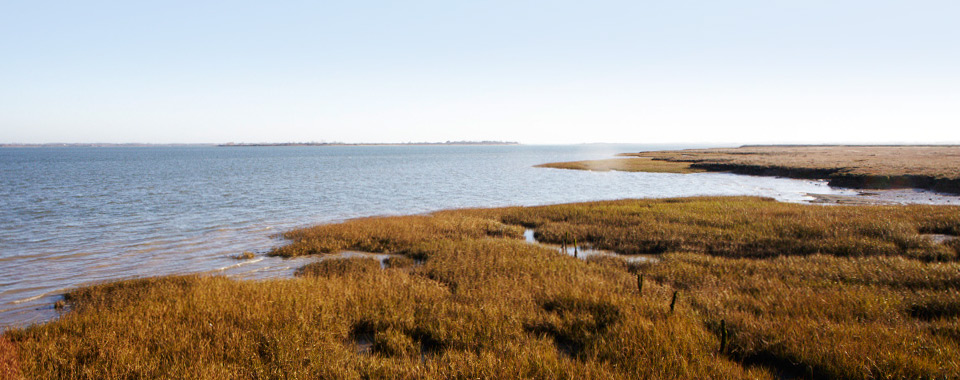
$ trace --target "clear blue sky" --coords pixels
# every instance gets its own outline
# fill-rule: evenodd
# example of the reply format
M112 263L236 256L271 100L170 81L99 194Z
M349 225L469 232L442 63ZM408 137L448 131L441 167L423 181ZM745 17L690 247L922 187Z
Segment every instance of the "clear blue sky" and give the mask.
M3 1L0 8L0 142L271 142L294 141L394 142L496 139L536 143L614 142L703 142L726 143L783 142L960 142L960 1L818 1L446 1L395 2L347 1L262 2L146 1Z

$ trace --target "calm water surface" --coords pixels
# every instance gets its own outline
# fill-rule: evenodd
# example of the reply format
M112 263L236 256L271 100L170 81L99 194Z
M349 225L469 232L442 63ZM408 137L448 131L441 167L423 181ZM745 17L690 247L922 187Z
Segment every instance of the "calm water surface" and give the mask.
M288 260L261 255L284 241L277 234L295 227L365 216L420 213L449 208L544 204L635 197L667 197L701 195L763 195L786 201L803 201L805 193L848 194L852 192L828 188L823 182L719 174L672 174L596 172L533 168L535 164L558 161L608 158L614 153L680 147L623 145L583 145L575 146L452 146L266 147L48 148L0 149L0 329L48 320L56 315L51 306L65 290L80 285L118 279L170 274L205 272L255 278L285 276L311 258ZM258 253L256 260L238 261L229 257L246 250Z

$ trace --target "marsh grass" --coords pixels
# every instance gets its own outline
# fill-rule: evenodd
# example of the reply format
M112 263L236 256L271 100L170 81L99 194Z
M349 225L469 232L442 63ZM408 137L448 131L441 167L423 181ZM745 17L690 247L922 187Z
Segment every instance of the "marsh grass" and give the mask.
M719 198L704 197L667 200L631 200L525 208L505 209L499 217L506 223L521 224L535 229L539 241L558 244L569 235L595 248L610 250L623 254L653 254L675 251L696 252L728 257L772 257L784 255L806 255L820 253L844 256L900 255L934 261L951 261L957 258L957 244L938 244L920 236L920 232L934 228L943 232L960 224L960 208L927 206L880 207L827 207L780 203L771 199L741 197Z
M320 254L348 250L400 254L423 261L421 265L381 269L376 260L365 258L326 260L306 266L296 278L253 282L210 276L162 277L106 284L74 290L65 297L73 308L52 323L7 332L4 337L17 345L19 368L27 378L525 378L772 379L778 374L847 379L894 378L955 378L960 376L960 268L955 247L935 244L919 236L921 230L955 231L960 224L957 207L830 207L783 204L760 198L693 198L662 200L630 200L523 208L452 210L424 216L369 218L289 232L291 244L273 251L274 255ZM549 242L567 240L628 253L664 251L658 263L629 263L611 256L580 260L523 240L524 225ZM728 330L725 351L720 353L722 325ZM643 295L638 294L638 274L643 274Z
M693 173L704 172L707 170L694 168L689 163L658 160L643 157L641 158L624 158L580 161L549 163L534 166L536 167L598 171L612 171L667 173Z
M719 163L832 171L855 174L891 176L918 175L946 178L960 178L960 146L846 146L812 145L810 146L745 146L737 148L691 149L682 150L642 152L625 155L682 163Z
M782 257L770 260L728 259L695 254L671 254L651 272L655 278L682 288L691 296L692 306L701 312L709 326L717 326L724 320L729 333L728 350L731 356L745 362L758 362L811 377L868 379L873 378L954 378L960 372L959 343L954 334L960 302L956 289L960 276L957 264L927 263L901 257L844 258L822 255L803 257Z
M17 354L17 347L5 337L0 336L0 379L9 380L21 379Z

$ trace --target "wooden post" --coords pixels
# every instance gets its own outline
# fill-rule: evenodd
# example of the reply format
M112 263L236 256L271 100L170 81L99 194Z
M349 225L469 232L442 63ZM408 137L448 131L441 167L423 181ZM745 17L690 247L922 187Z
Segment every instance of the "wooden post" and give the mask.
M673 294L672 299L670 305L670 313L673 313L675 308L676 303L678 296L679 291L675 291Z
M643 274L638 274L637 277L638 292L641 296L642 294L642 293L644 278Z
M721 338L720 347L720 351L722 354L725 350L727 343L727 337L728 335L727 330L725 324L725 320L721 320L720 329Z
M575 236L574 239L574 257L577 258L578 256L578 246L577 241Z

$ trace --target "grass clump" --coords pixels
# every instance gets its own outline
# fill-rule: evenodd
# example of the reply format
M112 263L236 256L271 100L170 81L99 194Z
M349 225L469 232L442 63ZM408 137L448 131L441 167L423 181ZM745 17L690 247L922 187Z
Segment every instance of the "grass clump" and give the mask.
M328 259L308 264L297 269L295 276L317 276L321 277L348 276L367 274L381 270L381 264L377 259L365 257L351 257L347 258Z
M453 214L432 216L408 216L393 218L365 218L352 220L346 223L323 225L288 232L283 235L295 243L272 250L271 255L289 257L311 254L330 253L348 250L377 253L398 253L425 260L428 253L434 249L437 244L443 244L448 241L467 238L500 237L523 238L523 227L505 224L495 220Z
M534 207L442 211L429 215L361 219L289 232L292 243L272 254L295 255L348 249L387 253L427 259L404 270L381 270L377 260L369 258L325 260L304 267L296 278L246 282L214 276L179 276L126 281L78 289L66 295L69 308L58 321L6 332L3 337L15 346L18 370L27 378L497 378L705 379L798 377L851 379L960 377L960 263L946 256L937 262L927 256L946 247L919 236L926 225L946 231L958 225L958 208L925 206L828 207L777 203L763 198L708 198L629 200ZM579 243L628 253L647 252L657 245L665 247L658 263L626 264L611 256L580 260L522 240L523 225L534 229L545 241L576 238ZM726 348L721 353L722 331L726 330ZM641 296L638 272L645 276Z
M249 260L255 258L255 254L249 251L245 251L241 253L233 256L231 257L237 260Z

